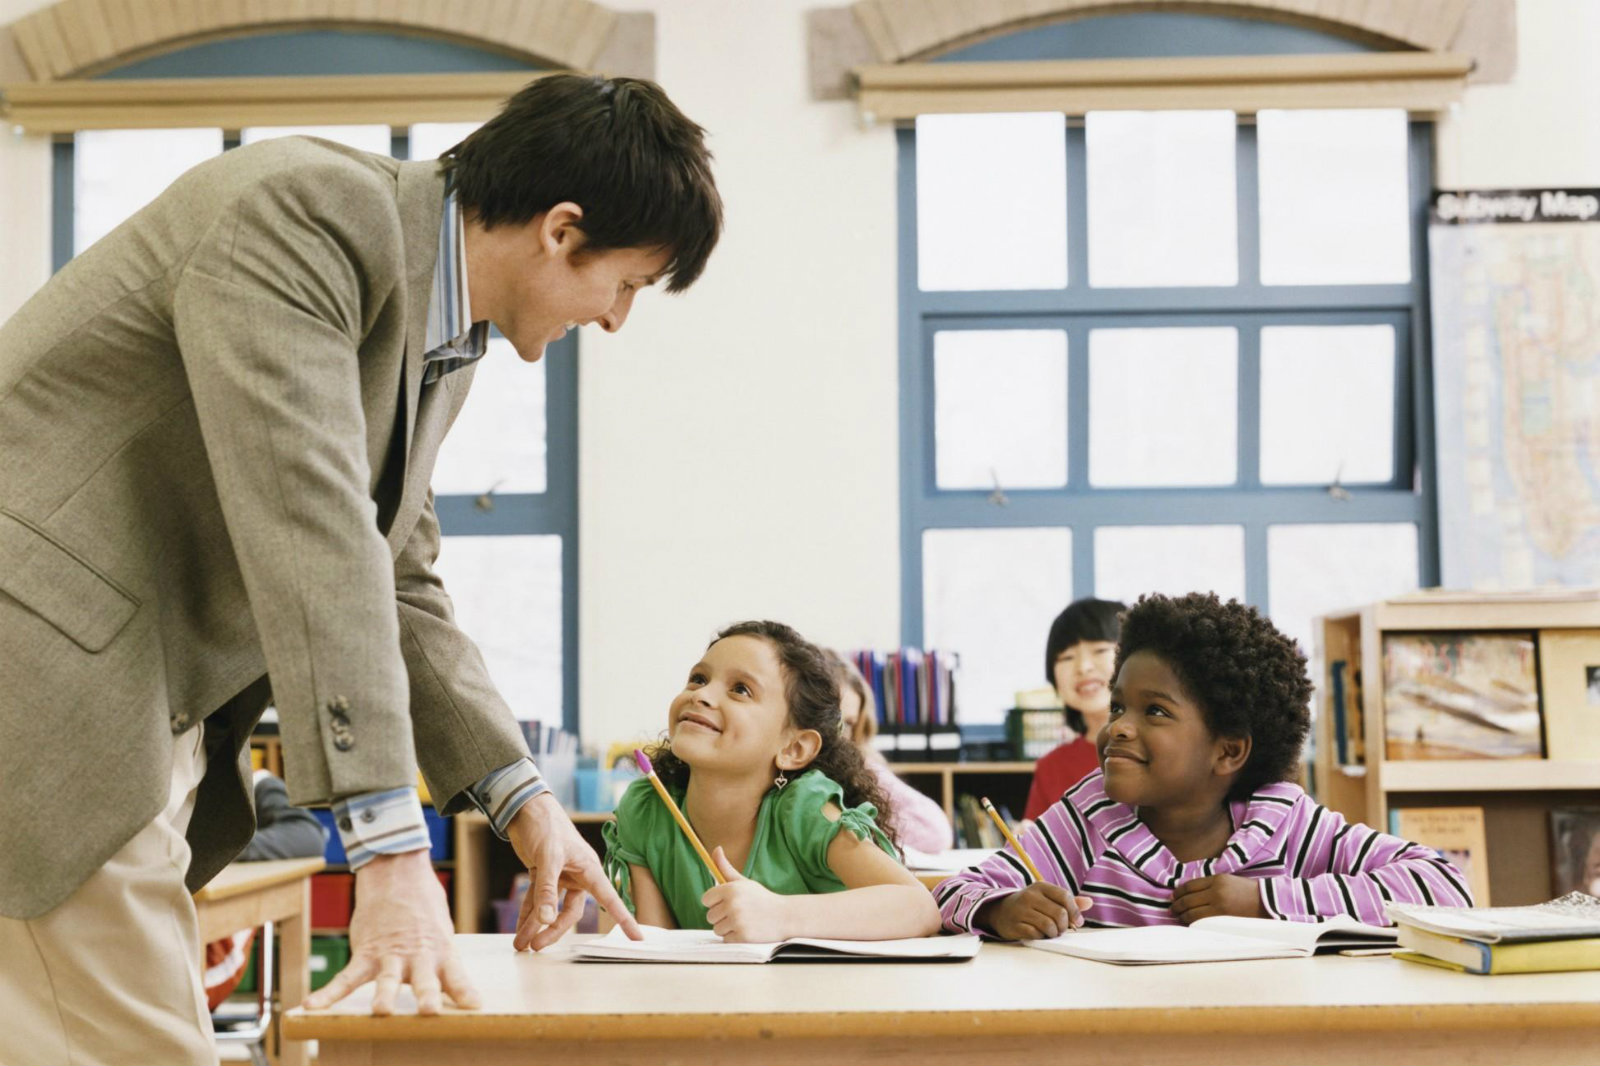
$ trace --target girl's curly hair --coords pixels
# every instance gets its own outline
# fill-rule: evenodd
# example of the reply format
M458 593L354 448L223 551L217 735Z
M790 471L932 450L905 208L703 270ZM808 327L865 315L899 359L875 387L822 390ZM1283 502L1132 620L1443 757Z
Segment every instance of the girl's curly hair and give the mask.
M898 845L892 819L892 802L852 740L843 733L837 673L826 652L806 640L790 625L765 620L736 623L721 630L711 643L735 636L752 636L768 641L777 653L784 677L789 723L796 728L816 730L823 742L816 757L798 772L819 770L842 787L845 805L852 807L869 802L877 810L876 823ZM670 740L664 739L646 750L658 777L666 784L682 788L687 786L691 768L671 752Z

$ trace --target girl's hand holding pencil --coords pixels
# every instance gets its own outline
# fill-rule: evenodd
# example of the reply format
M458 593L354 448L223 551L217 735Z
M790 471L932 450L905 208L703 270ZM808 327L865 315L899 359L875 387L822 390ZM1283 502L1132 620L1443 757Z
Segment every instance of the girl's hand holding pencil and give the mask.
M721 873L722 882L707 891L701 899L707 910L707 919L718 936L729 942L769 943L786 939L791 933L786 927L784 910L787 898L771 891L759 883L746 878L731 865L722 848L718 846L712 854L716 869Z

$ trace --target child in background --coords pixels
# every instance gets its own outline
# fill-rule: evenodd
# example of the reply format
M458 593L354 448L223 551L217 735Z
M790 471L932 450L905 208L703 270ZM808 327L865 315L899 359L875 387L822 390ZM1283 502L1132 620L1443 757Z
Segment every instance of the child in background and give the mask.
M1089 921L1102 927L1174 924L1222 914L1307 921L1344 913L1371 924L1387 924L1384 901L1471 906L1464 877L1433 850L1375 831L1318 805L1293 783L1309 723L1307 662L1296 646L1253 608L1195 593L1180 597L1146 596L1124 615L1108 724L1099 735L1101 770L1084 779L1019 839L1046 881L1029 885L1019 862L1004 851L941 884L935 891L946 927L1009 939L1052 938Z
M869 940L931 935L939 930L939 916L930 894L900 863L878 819L888 825L893 808L841 726L838 682L826 655L786 625L764 621L736 624L717 635L669 708L668 739L647 752L659 777L717 863L726 883L717 885L647 778L632 783L604 830L606 871L640 922L661 927L711 929L729 941L770 942L801 936Z
M892 826L893 834L901 846L928 853L944 852L953 846L953 829L939 804L898 777L872 743L877 728L875 699L860 671L843 657L828 651L840 688L842 726L845 734L855 745L893 807Z
M1065 707L1068 725L1080 735L1054 748L1037 761L1023 817L1030 821L1037 819L1068 790L1100 766L1094 741L1109 717L1110 690L1120 629L1119 616L1127 608L1120 602L1086 598L1073 602L1051 623L1045 653L1045 673Z

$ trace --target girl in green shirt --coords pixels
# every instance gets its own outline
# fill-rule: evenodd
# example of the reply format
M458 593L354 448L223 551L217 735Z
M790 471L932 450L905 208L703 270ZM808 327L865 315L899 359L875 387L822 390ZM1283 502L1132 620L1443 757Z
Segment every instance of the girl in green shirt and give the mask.
M708 928L730 941L769 942L804 936L844 939L885 939L935 934L941 922L932 895L899 863L893 843L881 826L889 824L887 799L841 726L838 681L824 653L786 625L764 621L741 623L723 630L690 672L685 687L670 704L667 739L647 752L659 777L718 864L726 883L718 886L646 778L633 782L616 809L616 821L604 827L607 872L641 923L668 928Z

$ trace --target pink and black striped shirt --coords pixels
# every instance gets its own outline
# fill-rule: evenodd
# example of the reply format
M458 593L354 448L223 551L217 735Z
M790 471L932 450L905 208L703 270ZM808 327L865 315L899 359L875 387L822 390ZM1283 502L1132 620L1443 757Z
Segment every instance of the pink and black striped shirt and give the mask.
M1129 807L1106 796L1101 773L1097 770L1065 794L1019 838L1022 846L1047 881L1094 900L1094 907L1083 915L1088 926L1139 926L1177 923L1169 908L1176 885L1204 876L1231 874L1259 879L1261 899L1268 916L1306 922L1343 913L1370 924L1388 924L1382 907L1386 901L1471 906L1465 877L1434 850L1382 833L1319 805L1295 785L1282 782L1264 786L1247 800L1228 804L1234 830L1221 854L1205 861L1179 862ZM984 933L971 925L974 913L987 901L1022 889L1029 880L1022 863L1007 849L944 881L934 890L947 930Z

